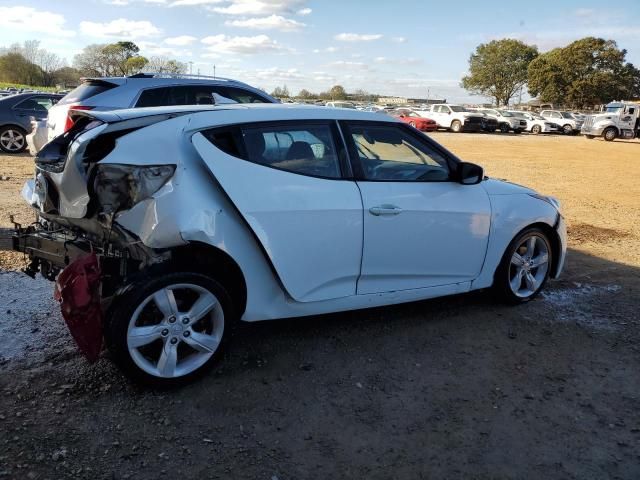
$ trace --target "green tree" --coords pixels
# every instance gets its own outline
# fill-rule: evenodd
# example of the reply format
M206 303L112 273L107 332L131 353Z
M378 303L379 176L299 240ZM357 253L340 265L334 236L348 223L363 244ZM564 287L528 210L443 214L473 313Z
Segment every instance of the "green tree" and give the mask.
M347 97L345 89L340 85L335 85L330 89L329 94L332 100L346 100Z
M479 45L469 58L469 75L462 78L462 87L473 93L494 98L496 106L507 105L511 99L527 82L528 67L531 61L537 57L538 53L536 46L530 46L518 40L512 39L502 39Z
M21 53L7 53L0 56L0 81L19 84L32 85L42 85L43 81L43 73L41 68L29 61Z
M633 98L640 95L640 71L631 64L625 61L626 50L618 48L615 41L592 37L588 37L576 41L563 48L557 48L541 55L530 64L528 71L528 89L531 94L539 97L544 102L569 105L575 107L589 106L606 103L615 99Z
M90 76L123 76L138 72L144 68L148 61L145 57L139 55L140 49L135 43L122 41L111 44L94 44L86 46L81 53L75 56L74 61L74 67L78 69L83 75Z

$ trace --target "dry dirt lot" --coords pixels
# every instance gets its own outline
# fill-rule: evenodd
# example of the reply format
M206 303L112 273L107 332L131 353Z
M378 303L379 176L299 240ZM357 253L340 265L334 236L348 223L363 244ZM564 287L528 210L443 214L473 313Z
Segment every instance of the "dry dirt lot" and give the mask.
M0 265L0 478L203 478L292 479L327 478L640 479L640 247L640 142L589 141L580 137L455 134L439 133L432 135L464 159L485 165L488 175L524 184L561 198L569 227L570 255L563 279L550 283L545 294L525 306L511 307L495 304L486 292L371 310L249 325L241 330L219 370L182 390L159 392L142 390L125 382L105 357L90 367L78 356L49 295L51 285L10 271L20 264L19 256L2 254ZM16 211L26 223L30 216L16 195L31 170L29 157L0 157L0 174L11 178L0 182L0 225L8 225L7 214Z

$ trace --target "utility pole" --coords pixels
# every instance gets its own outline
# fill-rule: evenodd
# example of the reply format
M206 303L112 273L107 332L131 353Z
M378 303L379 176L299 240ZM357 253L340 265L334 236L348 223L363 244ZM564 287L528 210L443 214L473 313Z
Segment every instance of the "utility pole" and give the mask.
M214 63L213 68L213 77L215 80L216 76L216 66Z
M188 62L190 66L190 73L189 71L190 75L191 75L193 71L193 61L190 61Z

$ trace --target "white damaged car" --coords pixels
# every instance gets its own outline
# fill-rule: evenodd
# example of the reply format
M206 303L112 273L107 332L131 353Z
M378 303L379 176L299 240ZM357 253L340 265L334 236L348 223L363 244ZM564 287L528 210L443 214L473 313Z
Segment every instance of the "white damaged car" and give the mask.
M158 384L176 383L191 378L216 363L237 319L248 322L327 313L414 301L493 287L507 302L523 303L538 295L548 278L560 275L566 254L566 229L558 201L518 185L485 177L482 167L464 162L431 139L394 118L354 110L282 105L226 105L202 107L158 107L105 112L77 111L72 129L48 144L37 156L35 178L24 185L23 196L37 213L38 221L30 227L15 226L14 248L32 258L27 273L56 280L56 297L61 301L62 313L82 352L95 361L104 342L123 371L135 379Z

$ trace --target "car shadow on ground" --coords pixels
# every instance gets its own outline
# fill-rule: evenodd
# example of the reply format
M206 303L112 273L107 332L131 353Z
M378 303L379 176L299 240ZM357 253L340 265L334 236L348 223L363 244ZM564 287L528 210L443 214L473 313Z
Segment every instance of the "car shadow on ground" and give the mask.
M51 476L89 467L117 478L134 473L135 478L157 478L159 471L188 478L201 475L229 478L439 478L637 478L639 388L634 379L640 367L637 302L640 285L640 269L571 250L563 279L549 283L546 293L528 304L514 307L497 304L486 291L394 306L328 315L242 325L220 367L192 384L172 391L157 392L126 383L105 358L91 367L77 356L21 372L21 376L0 375L0 391L5 392L3 427L15 438L6 446L8 459L21 452L47 452L65 447L65 462L40 461L31 468ZM20 460L27 463L31 453L25 453Z

